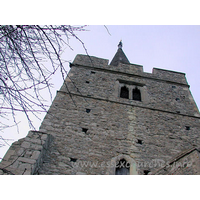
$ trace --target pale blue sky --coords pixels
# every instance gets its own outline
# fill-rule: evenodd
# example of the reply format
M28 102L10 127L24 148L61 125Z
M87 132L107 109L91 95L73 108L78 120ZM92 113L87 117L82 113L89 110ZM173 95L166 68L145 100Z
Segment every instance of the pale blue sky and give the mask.
M118 43L122 38L123 46L123 50L131 63L143 65L144 71L151 72L153 67L177 71L186 73L186 77L190 86L190 88L197 104L200 108L200 97L199 93L200 81L200 54L200 26L160 26L136 26L124 25L122 26L107 26L111 35L111 37L103 26L89 26L90 31L80 34L81 39L85 42L89 54L99 57L111 60L116 52ZM77 53L78 47L74 49L74 56L78 53L84 53L84 49L80 49Z
M139 26L133 25L112 26L108 25L107 27L111 35L110 36L103 25L99 25L95 26L87 26L88 31L76 33L85 44L88 51L89 55L109 59L110 62L117 50L117 45L122 38L123 46L123 50L131 63L143 65L144 71L147 72L151 72L153 67L177 71L186 73L186 77L190 86L190 89L199 109L200 107L200 96L199 92L200 84L200 55L199 57L200 49L200 26L191 26L193 25L185 26L157 26L143 25ZM77 54L86 54L82 46L79 42L72 38L69 42L74 50L72 51L66 47L63 57L71 63ZM11 129L4 132L6 133L0 133L2 135L6 138L14 138L14 140L25 137L28 132L29 128L27 124L20 115L21 124L20 127L20 134L17 133L16 129ZM54 84L53 95L55 96L57 90L59 90L62 84L61 76L57 74L52 81ZM8 147L0 148L0 157L2 157ZM41 122L35 121L35 126L38 128ZM41 118L45 116L42 114Z

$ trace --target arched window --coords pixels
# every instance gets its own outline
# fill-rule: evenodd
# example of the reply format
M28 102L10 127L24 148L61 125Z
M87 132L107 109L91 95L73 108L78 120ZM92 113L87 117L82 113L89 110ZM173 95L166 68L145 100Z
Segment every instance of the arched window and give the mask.
M121 161L120 159L116 166L115 173L115 175L130 175L130 165L125 159L121 159Z
M122 86L124 87L121 87L120 96L121 98L125 98L129 99L129 91L127 87L126 86Z
M140 101L141 101L141 95L140 90L136 87L137 88L133 89L133 95L132 93L133 99L133 100Z

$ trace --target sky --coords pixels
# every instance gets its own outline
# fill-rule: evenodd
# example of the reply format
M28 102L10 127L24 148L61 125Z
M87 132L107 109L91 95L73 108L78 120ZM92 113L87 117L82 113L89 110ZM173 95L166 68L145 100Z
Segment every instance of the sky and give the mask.
M117 46L120 40L122 40L123 46L123 50L130 62L130 63L143 65L144 71L151 73L153 68L158 68L187 73L186 76L191 91L198 108L200 108L200 96L199 92L200 84L200 55L199 57L200 49L200 26L196 25L143 25L107 25L106 27L103 25L91 25L86 27L87 31L81 32L77 32L77 35L84 43L89 55L107 59L109 59L110 63L117 50ZM0 132L0 136L5 138L9 144L21 138L25 137L30 129L24 117L19 113L19 121L22 121L19 125L19 134L15 128L6 129L4 132ZM70 38L69 45L74 49L71 50L65 46L63 47L65 50L62 56L68 61L72 62L77 54L86 54L86 53L81 43L74 38ZM54 97L62 85L62 79L60 74L56 74L52 79L54 86L52 93ZM9 147L9 145L0 148L0 157L1 159ZM41 122L35 119L34 124L38 131ZM50 98L44 93L45 98L48 100L48 104L51 105ZM43 114L39 115L42 120L45 115ZM67 69L69 70L68 64L66 64Z

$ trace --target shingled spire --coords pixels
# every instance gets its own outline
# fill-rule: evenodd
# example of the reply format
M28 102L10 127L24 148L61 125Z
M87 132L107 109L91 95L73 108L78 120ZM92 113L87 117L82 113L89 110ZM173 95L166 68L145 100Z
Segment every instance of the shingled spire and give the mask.
M115 55L110 64L110 65L117 66L118 66L119 63L127 64L131 64L130 63L122 49L122 41L120 41L118 45L118 49Z

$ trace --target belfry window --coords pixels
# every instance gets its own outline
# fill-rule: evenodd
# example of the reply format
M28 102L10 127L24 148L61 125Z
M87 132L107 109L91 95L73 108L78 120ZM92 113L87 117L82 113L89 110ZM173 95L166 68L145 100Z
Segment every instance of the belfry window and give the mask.
M115 175L130 175L130 165L125 159L121 159L117 164L116 166Z
M120 96L122 98L124 98L129 99L129 91L127 87L126 86L122 86L124 87L121 87Z
M136 87L137 88L133 89L133 95L132 93L133 100L140 101L141 101L141 94L140 90Z

